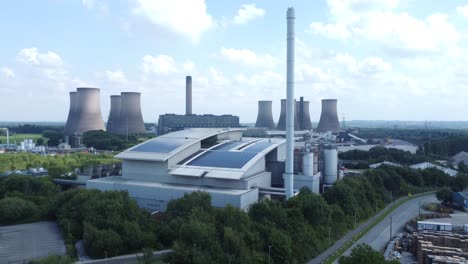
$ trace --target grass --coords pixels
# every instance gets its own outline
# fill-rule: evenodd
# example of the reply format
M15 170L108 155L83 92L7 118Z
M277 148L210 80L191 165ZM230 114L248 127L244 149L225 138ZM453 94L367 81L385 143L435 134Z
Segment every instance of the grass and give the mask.
M35 143L37 139L42 138L42 135L40 134L16 134L16 140L17 144L18 144L26 139L33 139L33 140ZM1 140L2 144L6 144L7 140L6 135L1 135L0 138L0 142ZM15 136L11 134L10 135L9 140L10 138L10 143L14 143L15 141ZM46 141L45 139L44 137L44 141Z
M428 193L422 193L415 195L409 196L397 202L386 210L385 212L375 219L372 223L365 227L365 228L355 235L349 240L340 248L326 259L323 263L330 264L332 263L341 256L355 243L366 234L374 227L379 223L387 216L397 208L404 203L410 200L419 197Z

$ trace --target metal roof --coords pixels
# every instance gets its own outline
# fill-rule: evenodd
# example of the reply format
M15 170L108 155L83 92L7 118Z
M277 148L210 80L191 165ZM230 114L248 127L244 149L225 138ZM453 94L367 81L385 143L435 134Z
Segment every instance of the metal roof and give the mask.
M217 135L226 133L243 131L245 129L239 128L192 128L189 129L178 131L163 135L149 140L124 151L115 156L117 158L124 159L156 161L165 161L182 150L207 138Z

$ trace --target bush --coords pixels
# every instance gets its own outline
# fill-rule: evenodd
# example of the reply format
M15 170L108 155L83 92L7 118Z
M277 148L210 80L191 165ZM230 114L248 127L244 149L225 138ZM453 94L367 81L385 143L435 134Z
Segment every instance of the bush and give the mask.
M0 200L0 222L5 223L10 223L14 221L21 221L26 220L36 214L38 210L37 206L33 202L25 200L20 198L14 197L8 197Z

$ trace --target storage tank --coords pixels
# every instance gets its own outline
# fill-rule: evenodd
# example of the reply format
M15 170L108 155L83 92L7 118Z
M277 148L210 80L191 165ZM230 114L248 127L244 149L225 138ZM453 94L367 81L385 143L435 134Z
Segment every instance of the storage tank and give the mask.
M333 148L328 148L330 149L324 149L323 152L324 156L323 158L324 164L322 172L323 180L324 184L333 184L337 181L338 177L338 158L337 149Z
M305 152L303 155L303 163L302 161L303 169L303 175L306 176L313 176L314 174L314 156L312 152Z

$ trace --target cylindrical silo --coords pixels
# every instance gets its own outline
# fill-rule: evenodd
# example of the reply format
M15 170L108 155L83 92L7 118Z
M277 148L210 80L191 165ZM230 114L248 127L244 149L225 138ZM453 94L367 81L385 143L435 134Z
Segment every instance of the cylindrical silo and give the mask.
M121 108L119 125L118 133L123 135L134 134L139 134L146 133L141 111L140 100L140 93L134 92L121 92Z
M121 103L121 96L119 95L111 95L110 97L111 103L110 112L106 126L107 131L114 133L118 133L118 129L120 125Z
M333 148L329 148L331 149L324 149L323 152L323 160L324 164L322 172L322 175L324 184L333 184L337 181L338 177L338 160L337 149Z
M75 117L77 118L76 125L72 132L73 133L77 132L82 133L93 130L105 130L105 128L102 116L100 104L100 90L97 88L77 88L77 113Z
M73 136L77 121L77 104L78 99L77 92L70 92L70 105L69 112L65 127L64 128L64 135L67 136Z
M309 112L309 101L305 101L301 100L303 101L296 102L296 114L298 122L299 130L310 130L312 129L312 125Z
M330 131L333 133L339 133L340 129L340 126L337 111L337 99L323 99L322 102L322 108L320 120L316 131L320 133L324 133Z
M285 131L286 129L286 99L281 99L281 108L280 117L277 125L277 129L280 130ZM299 130L298 122L297 119L296 112L294 109L294 128L295 130ZM295 100L293 101L295 102ZM295 103L293 104L295 105Z
M275 125L273 120L272 111L272 101L258 101L258 113L256 122L255 127L275 128Z
M302 157L303 161L302 166L303 164L303 175L306 176L313 176L314 174L314 156L312 152L305 152Z
M192 113L192 77L190 76L186 76L186 115L191 115Z

